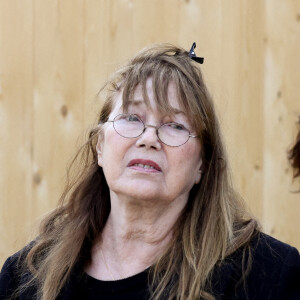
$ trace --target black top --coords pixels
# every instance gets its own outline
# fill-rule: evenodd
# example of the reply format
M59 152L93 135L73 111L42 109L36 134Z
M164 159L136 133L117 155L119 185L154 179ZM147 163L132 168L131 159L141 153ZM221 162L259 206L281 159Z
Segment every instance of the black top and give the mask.
M252 255L252 268L244 283L238 284L242 276L242 251L239 250L225 260L220 266L216 266L212 278L212 293L217 300L227 300L231 299L240 300L251 299L272 300L300 300L300 257L298 251L294 248L271 237L264 234L260 234L255 237L251 243ZM86 300L91 299L103 300L128 299L148 299L148 274L146 271L131 277L122 280L112 281L101 281L91 277L86 274L82 275L82 269L78 265L73 271L69 280L62 290L58 298L59 300L76 299L82 299ZM28 274L19 276L18 258L20 257L20 251L7 259L2 269L0 276L0 299L6 299L28 278ZM34 296L36 289L32 287L21 293L20 297L13 299L26 300L36 299Z
M129 300L136 300L149 299L148 288L147 290L148 282L148 271L143 272L138 274L131 277L119 280L113 281L104 281L98 280L86 274L85 273L83 277L80 281L80 286L78 290L78 299L91 300L105 299L110 300L116 300L120 299Z

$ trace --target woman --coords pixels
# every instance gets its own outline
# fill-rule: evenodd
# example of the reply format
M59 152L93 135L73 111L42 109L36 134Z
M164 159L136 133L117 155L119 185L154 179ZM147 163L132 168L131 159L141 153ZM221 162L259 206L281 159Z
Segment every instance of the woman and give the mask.
M104 105L100 113L98 125L90 134L89 139L83 149L84 154L79 174L68 186L63 194L60 206L44 219L38 238L22 251L7 259L1 273L1 296L24 299L126 299L288 299L299 297L300 258L297 250L259 232L258 223L247 214L239 198L232 188L229 178L227 161L213 104L202 78L197 63L203 60L195 55L194 46L189 53L183 49L164 44L155 45L143 50L112 76L105 86L107 93Z

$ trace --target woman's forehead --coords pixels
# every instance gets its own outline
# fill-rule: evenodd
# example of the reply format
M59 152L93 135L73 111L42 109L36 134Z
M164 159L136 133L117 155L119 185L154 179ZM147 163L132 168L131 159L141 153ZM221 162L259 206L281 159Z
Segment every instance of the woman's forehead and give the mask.
M177 95L181 93L173 80L168 81L168 86L164 86L164 91L159 90L155 85L155 83L150 76L145 82L141 82L134 88L129 91L129 93L124 93L124 86L115 94L113 101L114 102L113 107L111 114L115 114L125 112L133 108L144 110L149 110L158 112L161 117L168 115L168 116L181 115L186 119L190 119L190 113L186 111L186 106L182 103L184 101Z
M141 94L138 93L134 95L133 99L125 101L127 102L127 103L125 111L132 108L140 110L148 110L155 111L155 110L159 111L163 113L158 105L152 97L148 95L149 99L149 102L145 100ZM168 113L173 114L181 114L185 115L185 112L181 109L177 99L172 97L168 99L169 107ZM124 111L123 98L122 91L116 95L112 112L117 111Z
M183 113L178 97L176 87L174 82L170 81L167 88L167 96L162 99L158 99L159 95L163 94L153 88L153 82L152 78L149 78L146 83L144 88L142 84L138 84L134 91L131 99L127 99L128 106L132 106L139 107L146 106L153 109L154 108L161 109L160 103L164 102L164 106L167 106L169 110L173 113Z

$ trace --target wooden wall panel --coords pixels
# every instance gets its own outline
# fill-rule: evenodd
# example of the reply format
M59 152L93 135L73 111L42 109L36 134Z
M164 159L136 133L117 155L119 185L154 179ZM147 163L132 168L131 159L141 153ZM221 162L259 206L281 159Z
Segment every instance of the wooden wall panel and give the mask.
M32 133L33 123L32 100L32 76L33 54L32 48L33 28L32 22L33 14L33 5L32 1L0 1L0 18L1 22L0 41L1 58L0 59L0 83L1 87L0 104L0 143L1 147L0 156L0 221L0 251L1 263L11 250L19 248L24 242L24 238L28 233L28 229L31 224L32 218L31 210L32 206L31 200L32 192L31 180L32 180Z
M39 217L56 205L63 186L66 167L73 154L83 140L87 129L95 124L96 114L100 109L102 100L95 97L100 87L111 73L126 60L143 47L153 43L171 42L189 49L193 41L197 42L196 54L206 57L202 69L215 102L226 142L237 188L246 200L250 208L263 224L265 231L300 248L299 226L300 194L291 193L300 185L292 185L291 172L286 159L286 153L296 132L295 123L300 112L299 85L300 10L299 1L276 1L166 0L67 0L63 1L13 0L0 0L0 144L0 239L0 264L11 253L17 250L34 235L29 233Z
M296 122L300 113L300 58L299 54L300 46L300 1L277 2L271 1L266 1L266 27L265 50L265 66L264 125L264 172L263 223L266 231L271 233L275 236L300 247L300 224L299 220L300 212L300 194L292 192L300 189L298 182L292 185L291 174L286 158L287 149L295 138L296 134Z
M84 60L83 51L84 47L83 24L83 1L36 1L34 9L34 58L33 73L34 89L33 98L34 104L33 108L34 116L34 142L33 147L34 159L33 163L34 173L34 190L33 200L35 204L35 210L34 214L39 215L48 210L56 204L61 190L67 163L75 152L75 142L83 125L84 115L84 103L83 99L84 91Z

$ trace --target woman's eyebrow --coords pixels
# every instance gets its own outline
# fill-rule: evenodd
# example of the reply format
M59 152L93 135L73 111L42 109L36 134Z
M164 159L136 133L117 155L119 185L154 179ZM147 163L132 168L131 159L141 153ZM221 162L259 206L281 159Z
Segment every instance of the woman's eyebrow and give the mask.
M173 114L181 114L186 115L186 113L179 109L172 107L171 106L171 110L175 113Z
M132 105L137 106L143 104L145 104L144 100L140 99L133 99L135 100L130 100L128 101L129 105Z
M171 114L176 114L174 115L183 114L181 115L186 116L186 113L183 111L179 109L172 106L170 106L170 110Z

